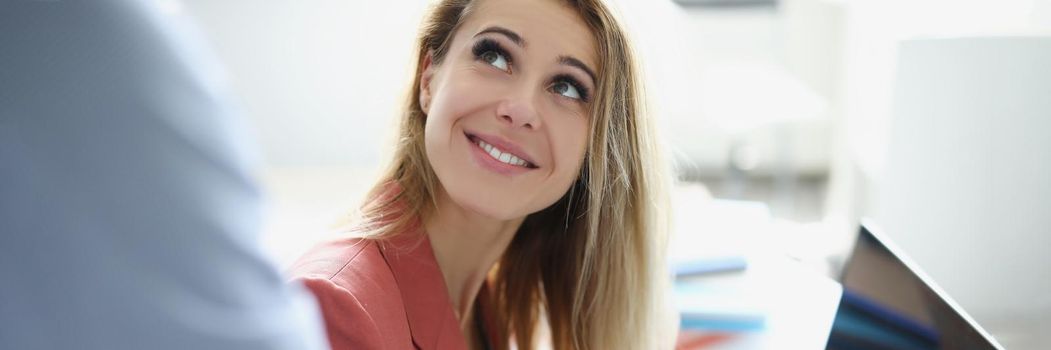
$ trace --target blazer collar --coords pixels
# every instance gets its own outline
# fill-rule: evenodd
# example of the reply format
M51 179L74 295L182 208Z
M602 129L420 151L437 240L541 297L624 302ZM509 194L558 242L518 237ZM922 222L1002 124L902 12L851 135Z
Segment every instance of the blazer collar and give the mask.
M422 229L416 229L381 241L381 251L391 270L398 285L405 308L413 341L419 349L453 350L468 349L466 342L462 334L446 288L444 278L438 265L428 237Z

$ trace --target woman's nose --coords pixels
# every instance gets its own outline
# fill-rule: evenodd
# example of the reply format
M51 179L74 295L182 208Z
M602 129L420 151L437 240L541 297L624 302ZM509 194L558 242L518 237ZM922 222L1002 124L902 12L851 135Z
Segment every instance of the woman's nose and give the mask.
M533 130L537 129L541 126L541 122L537 113L536 102L536 94L525 89L517 89L509 97L500 102L497 108L497 116L503 121L510 123L513 128L523 127Z

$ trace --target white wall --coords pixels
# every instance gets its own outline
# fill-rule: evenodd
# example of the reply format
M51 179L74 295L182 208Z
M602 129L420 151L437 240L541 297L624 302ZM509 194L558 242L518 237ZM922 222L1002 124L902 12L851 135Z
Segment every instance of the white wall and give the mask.
M190 0L185 2L185 10L197 19L203 32L229 71L233 87L240 95L244 109L256 128L268 164L276 166L318 165L375 166L389 136L409 79L413 41L426 3L421 1L360 1L306 0L300 1Z

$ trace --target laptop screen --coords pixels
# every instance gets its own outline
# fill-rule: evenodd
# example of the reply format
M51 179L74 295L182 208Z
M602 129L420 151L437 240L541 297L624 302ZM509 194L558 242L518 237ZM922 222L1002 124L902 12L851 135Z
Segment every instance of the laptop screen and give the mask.
M1002 349L999 345L937 287L927 276L881 235L870 230L871 224L866 224L861 227L858 239L841 276L843 294L826 349Z

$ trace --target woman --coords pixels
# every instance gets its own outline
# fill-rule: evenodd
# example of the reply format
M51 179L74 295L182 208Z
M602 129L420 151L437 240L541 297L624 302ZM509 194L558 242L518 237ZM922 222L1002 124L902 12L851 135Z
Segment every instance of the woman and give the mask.
M661 302L664 291L664 176L648 121L643 115L633 58L622 30L599 0L445 0L436 5L422 27L415 80L401 125L394 161L364 203L360 220L352 227L356 237L327 243L310 251L294 265L290 274L313 290L323 310L330 341L335 349L479 349L536 348L542 340L557 349L653 349L672 343L675 325L669 322Z

